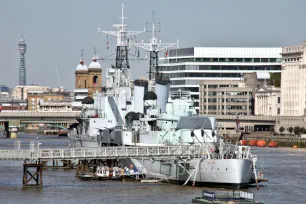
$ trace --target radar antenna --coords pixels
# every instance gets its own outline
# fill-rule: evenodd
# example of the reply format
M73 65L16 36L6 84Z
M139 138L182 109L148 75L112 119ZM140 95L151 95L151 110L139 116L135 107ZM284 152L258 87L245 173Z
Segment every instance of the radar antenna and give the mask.
M99 27L97 31L104 33L108 35L112 35L117 37L116 61L115 70L116 74L115 75L114 87L113 87L116 91L120 87L124 87L129 86L130 80L130 67L128 57L129 40L128 36L132 36L143 32L145 31L128 31L126 30L127 24L125 24L125 19L127 19L124 15L124 6L122 3L122 9L121 24L114 24L113 27L117 28L117 31L101 31Z
M131 44L144 49L150 52L150 59L149 76L149 80L151 81L153 88L155 85L155 81L160 78L158 66L158 52L159 52L175 45L179 46L179 41L178 39L176 43L161 43L161 40L158 41L157 36L156 38L156 33L161 32L160 30L161 24L160 22L155 22L155 17L153 11L153 21L151 22L145 22L146 26L145 25L145 30L146 32L150 32L152 33L152 37L149 41L149 43L144 43L143 41L140 43L131 43ZM152 24L152 30L148 30L147 28L148 24Z

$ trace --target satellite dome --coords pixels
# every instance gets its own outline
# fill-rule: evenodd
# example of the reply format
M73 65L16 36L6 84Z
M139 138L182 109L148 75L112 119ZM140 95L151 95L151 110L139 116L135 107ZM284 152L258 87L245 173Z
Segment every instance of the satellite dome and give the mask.
M97 68L101 69L101 66L99 62L97 62L97 57L95 53L93 59L93 60L90 64L88 68L90 69L91 68Z
M130 120L128 119L133 120L139 120L140 117L143 117L143 114L141 113L132 112L128 112L125 117L126 120Z
M88 71L88 69L86 65L85 65L83 60L81 57L80 63L77 65L76 70L77 71Z
M82 104L94 104L94 99L93 98L88 96L89 97L85 97L82 101Z
M156 100L157 99L157 95L152 91L148 91L145 95L143 99L144 100Z

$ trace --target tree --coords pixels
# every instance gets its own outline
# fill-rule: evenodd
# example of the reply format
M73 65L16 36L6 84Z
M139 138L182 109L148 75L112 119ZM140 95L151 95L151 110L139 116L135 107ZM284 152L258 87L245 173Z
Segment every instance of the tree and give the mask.
M281 126L279 129L279 132L282 133L285 131L285 128Z
M275 131L274 126L270 126L269 129L270 132L274 132Z
M299 126L295 126L293 130L294 134L297 135L300 133L300 127Z
M281 87L281 73L271 73L270 76L270 82L269 84L276 87Z
M288 130L291 134L293 131L293 127L289 127Z
M303 127L300 128L300 133L303 134L305 134L306 133L306 129Z

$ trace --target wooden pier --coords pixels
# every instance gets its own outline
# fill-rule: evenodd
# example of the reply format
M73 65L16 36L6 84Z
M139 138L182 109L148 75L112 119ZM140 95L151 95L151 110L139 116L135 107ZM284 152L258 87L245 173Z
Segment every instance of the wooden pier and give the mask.
M43 183L42 176L43 166L45 166L41 163L24 163L23 166L23 186L26 187L42 187Z

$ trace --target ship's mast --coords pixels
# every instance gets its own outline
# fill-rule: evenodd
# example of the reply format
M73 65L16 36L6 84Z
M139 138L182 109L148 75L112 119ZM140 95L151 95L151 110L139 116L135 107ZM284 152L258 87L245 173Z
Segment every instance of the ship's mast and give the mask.
M115 77L113 87L116 93L118 91L120 87L124 87L129 86L130 80L130 67L128 59L128 53L129 41L128 36L132 36L143 32L145 31L128 31L126 30L127 24L125 24L125 21L126 17L124 17L124 6L122 3L122 9L121 24L114 24L113 27L117 28L117 31L100 31L99 27L98 31L106 34L115 36L117 37L117 41L116 58Z
M158 41L156 34L157 32L161 32L160 27L161 23L159 22L155 22L154 15L154 11L153 13L153 21L151 22L146 22L146 27L147 27L148 24L152 24L152 29L151 31L146 28L145 27L145 32L150 32L152 33L152 37L149 41L149 43L144 43L142 40L142 43L130 43L136 46L144 49L150 52L150 60L149 75L149 79L151 82L153 86L155 86L155 82L160 76L159 77L158 60L158 52L159 52L175 45L177 45L178 47L179 41L175 43L161 43L161 40Z

